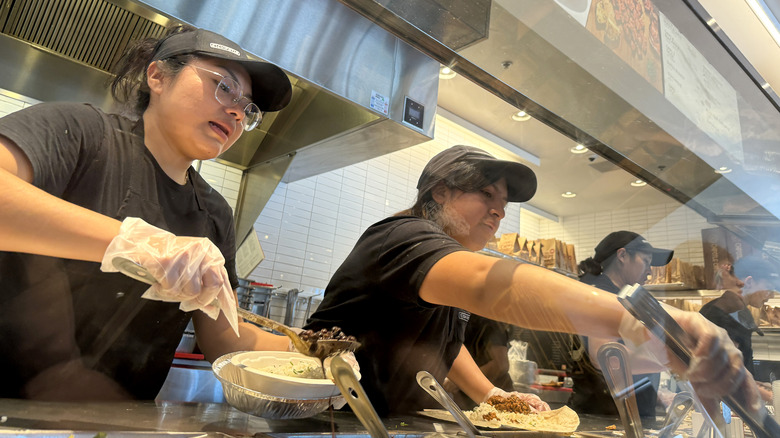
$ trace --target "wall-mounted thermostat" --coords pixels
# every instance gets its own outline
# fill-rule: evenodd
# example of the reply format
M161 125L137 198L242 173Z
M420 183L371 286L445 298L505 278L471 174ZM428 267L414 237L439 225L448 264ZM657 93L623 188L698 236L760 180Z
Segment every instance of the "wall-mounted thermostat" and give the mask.
M424 106L419 103L412 100L408 97L405 97L404 113L403 118L404 121L420 129L423 129Z

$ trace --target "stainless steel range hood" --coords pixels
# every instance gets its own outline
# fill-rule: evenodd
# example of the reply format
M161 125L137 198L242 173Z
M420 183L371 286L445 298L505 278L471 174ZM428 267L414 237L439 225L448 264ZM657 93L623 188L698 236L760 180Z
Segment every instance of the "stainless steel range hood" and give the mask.
M336 0L253 0L249 1L129 0L19 0L0 10L0 55L5 60L0 67L0 87L44 101L55 100L89 101L105 108L111 102L105 87L110 67L132 39L161 35L168 24L187 23L220 33L242 45L246 50L285 69L294 85L292 104L283 111L267 115L259 129L245 135L217 160L245 171L236 215L238 239L246 235L278 183L295 181L393 152L432 139L440 65ZM417 102L423 109L418 127L404 120L407 101Z

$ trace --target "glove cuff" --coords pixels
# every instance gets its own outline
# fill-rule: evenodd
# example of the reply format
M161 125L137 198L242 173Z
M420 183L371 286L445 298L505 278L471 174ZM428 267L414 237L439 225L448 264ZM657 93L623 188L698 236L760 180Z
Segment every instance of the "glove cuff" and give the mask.
M506 397L507 393L503 390L500 388L494 386L491 390L490 389L481 402L484 403L490 398L497 395Z

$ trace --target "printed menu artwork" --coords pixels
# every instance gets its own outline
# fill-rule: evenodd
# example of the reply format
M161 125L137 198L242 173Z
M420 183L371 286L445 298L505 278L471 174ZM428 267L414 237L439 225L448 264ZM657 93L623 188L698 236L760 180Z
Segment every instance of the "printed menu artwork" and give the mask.
M729 154L739 161L743 161L743 150L737 93L727 80L718 72L698 50L650 0L591 0L585 23L577 13L588 0L555 0L566 12L582 24L592 34L653 86L674 106Z
M588 30L659 91L663 92L663 84L659 22L659 12L653 3L649 0L593 0L590 10L586 26Z
M664 94L667 100L726 151L741 161L743 153L737 95L736 91L729 83L662 13L661 16L661 28L663 43L664 77Z

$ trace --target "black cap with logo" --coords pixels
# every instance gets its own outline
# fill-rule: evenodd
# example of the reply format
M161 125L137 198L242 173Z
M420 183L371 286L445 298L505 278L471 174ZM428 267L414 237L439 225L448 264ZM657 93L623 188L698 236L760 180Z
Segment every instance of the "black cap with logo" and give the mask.
M651 266L663 266L669 263L673 257L674 251L665 249L655 248L643 237L636 233L629 231L617 231L609 234L596 246L593 260L599 263L603 262L621 248L648 253L652 255Z
M462 162L467 162L472 164L484 174L489 175L497 180L503 177L507 182L508 202L524 202L532 198L537 188L536 176L532 170L519 162L500 160L477 147L458 145L449 148L439 153L432 158L425 167L418 181L417 189L421 189L437 181L446 179L453 170L455 164Z
M282 109L290 102L292 91L289 79L282 69L272 64L265 62L247 53L236 43L216 33L202 29L195 29L174 34L161 40L151 61L163 60L177 55L192 54L228 60L236 62L243 66L247 71L252 81L252 101L264 112L278 111Z

